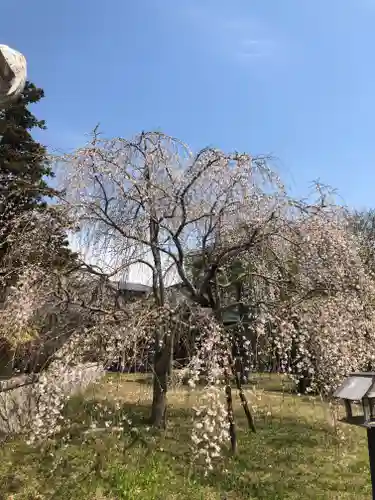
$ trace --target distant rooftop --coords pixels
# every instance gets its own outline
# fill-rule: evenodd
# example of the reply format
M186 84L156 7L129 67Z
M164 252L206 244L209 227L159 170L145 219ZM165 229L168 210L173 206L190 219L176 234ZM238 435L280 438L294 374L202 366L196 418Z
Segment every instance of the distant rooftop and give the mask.
M138 292L151 293L152 291L152 287L140 283L136 283L120 281L119 283L118 281L118 289L120 290L124 290Z
M186 290L185 285L181 282L166 287L166 296L169 302L175 305L180 304L187 301L191 301L189 293ZM119 290L134 292L152 293L152 286L131 282L121 281L113 284L117 285ZM233 325L239 322L241 318L236 307L225 310L223 314L223 318L224 324Z

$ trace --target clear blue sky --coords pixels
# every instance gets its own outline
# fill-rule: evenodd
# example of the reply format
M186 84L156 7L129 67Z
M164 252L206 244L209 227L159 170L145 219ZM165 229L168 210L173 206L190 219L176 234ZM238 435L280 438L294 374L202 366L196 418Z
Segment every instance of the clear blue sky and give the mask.
M80 145L89 131L99 122L105 135L131 135L141 130L159 129L180 138L195 148L211 145L255 153L273 153L278 159L278 167L298 194L306 192L310 181L316 178L335 186L348 204L359 206L375 206L375 0L141 0L66 0L4 1L1 7L1 42L23 51L28 58L30 79L45 89L46 99L35 107L36 114L47 121L49 130L40 137L49 147L66 149Z

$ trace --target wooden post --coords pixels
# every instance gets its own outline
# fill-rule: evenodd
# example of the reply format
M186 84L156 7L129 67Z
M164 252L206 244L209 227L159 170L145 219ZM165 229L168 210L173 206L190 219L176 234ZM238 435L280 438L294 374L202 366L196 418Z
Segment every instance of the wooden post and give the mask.
M349 401L348 400L344 400L345 407L346 411L347 418L350 419L353 417L351 405Z
M370 470L372 486L372 499L375 500L375 427L368 427L367 430L368 444L369 456Z

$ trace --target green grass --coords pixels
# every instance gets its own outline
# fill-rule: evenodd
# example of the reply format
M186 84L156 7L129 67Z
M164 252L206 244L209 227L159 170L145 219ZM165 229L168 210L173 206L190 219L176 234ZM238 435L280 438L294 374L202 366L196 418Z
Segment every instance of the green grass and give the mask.
M237 405L237 419L239 434L239 449L236 457L226 456L213 473L205 477L202 469L191 466L189 448L191 417L189 409L199 394L181 390L170 393L169 425L166 431L158 434L146 431L144 421L149 412L150 388L145 377L111 375L99 386L72 400L67 411L76 422L69 440L57 439L42 450L28 447L20 442L8 442L3 447L0 463L0 499L29 500L39 499L102 500L175 500L314 499L367 499L371 497L365 430L332 422L332 413L327 405L319 401L291 395L278 376L258 376L253 380L255 389L248 389L248 397L255 409L257 434L246 431L244 416ZM97 401L105 401L114 421L118 421L124 412L130 412L135 426L140 430L139 435L127 432L121 435L109 432L84 434L90 416L98 412ZM121 410L115 410L113 400L121 401Z

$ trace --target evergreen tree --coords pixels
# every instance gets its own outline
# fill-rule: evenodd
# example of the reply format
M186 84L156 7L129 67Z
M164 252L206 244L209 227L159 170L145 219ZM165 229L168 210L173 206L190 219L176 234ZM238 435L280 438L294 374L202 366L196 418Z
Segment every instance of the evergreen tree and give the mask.
M29 108L30 105L39 102L44 96L44 91L27 81L24 91L18 100L5 110L0 111L0 268L5 275L4 265L5 257L10 250L9 235L14 229L14 221L31 210L52 210L47 204L46 199L51 198L57 193L52 189L48 187L47 180L53 178L53 172L50 164L45 146L36 141L32 136L33 129L46 129L45 121L36 118ZM72 256L68 248L67 242L63 228L61 227L55 237L59 238L61 252L53 257L56 265L61 265L60 258L65 262L69 260ZM16 278L16 272L11 275L11 282Z

